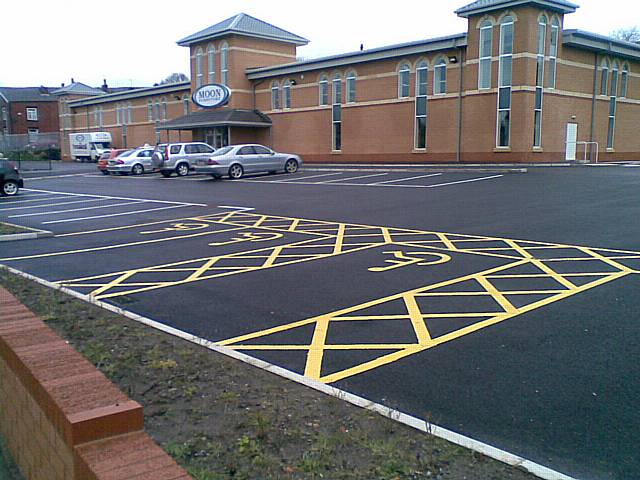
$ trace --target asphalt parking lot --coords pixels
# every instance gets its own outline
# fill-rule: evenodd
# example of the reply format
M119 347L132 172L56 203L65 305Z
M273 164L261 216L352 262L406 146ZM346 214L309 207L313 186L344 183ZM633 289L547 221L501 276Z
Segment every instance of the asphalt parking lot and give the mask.
M52 238L4 243L0 248L0 262L252 356L487 443L576 478L628 479L640 477L637 397L640 392L638 288L640 284L640 169L613 167L535 168L524 174L474 170L460 171L308 168L296 174L247 177L239 181L219 181L200 176L165 179L157 175L105 177L94 171L28 178L20 197L0 200L0 220L55 232Z

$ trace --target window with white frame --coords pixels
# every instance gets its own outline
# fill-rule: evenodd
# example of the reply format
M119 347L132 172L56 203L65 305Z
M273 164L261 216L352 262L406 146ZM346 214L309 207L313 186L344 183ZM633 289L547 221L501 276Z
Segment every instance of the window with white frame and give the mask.
M183 105L183 111L184 115L186 115L190 113L190 104L189 97L188 95L184 95L182 99Z
M604 59L601 65L601 82L600 95L607 95L608 90L608 86L609 72L610 64L608 60Z
M398 71L398 98L405 98L410 96L410 65L407 63L403 63L400 67Z
M480 28L479 62L478 89L486 89L491 88L492 53L493 51L493 25L490 20L486 20L481 23Z
M545 58L546 42L547 20L546 16L542 15L539 19L538 26L538 41L537 52L536 75L535 106L534 104L534 134L533 147L541 147L541 141L543 96L544 74Z
M607 139L607 149L613 149L614 145L616 120L617 105L618 83L619 65L617 61L614 60L611 71L610 96Z
M356 81L357 77L356 72L352 70L347 73L346 78L346 103L356 103Z
M423 60L418 62L416 69L416 73L415 128L415 132L414 149L426 149L427 145L427 114L428 72L428 66L426 61Z
M441 94L445 94L447 90L447 78L446 61L442 58L437 61L434 67L434 94L437 95Z
M148 112L148 119L149 121L153 121L154 117L153 105L153 101L151 100L149 100L147 104Z
M38 140L39 133L39 129L35 128L29 128L28 131L28 141L31 143L36 143Z
M617 97L618 86L619 70L619 65L617 61L614 61L611 72L610 95L612 97Z
M216 76L215 69L216 62L215 61L215 49L213 45L209 44L207 48L208 73L208 83L211 84L215 83Z
M324 106L329 105L329 85L327 76L324 74L320 76L319 83L319 105Z
M271 108L272 110L276 110L280 109L280 89L279 84L277 81L273 81L271 85Z
M131 102L130 101L127 105L127 123L130 124L134 122L132 122L133 118L133 106Z
M165 120L167 119L168 113L168 108L167 101L166 97L163 97L161 101L162 101L162 119Z
M342 119L341 115L342 105L342 78L340 73L336 73L333 78L332 83L332 151L342 151Z
M554 89L556 88L557 66L558 45L560 32L560 21L554 16L551 23L551 35L548 66L549 66L547 75L548 77L547 82L547 86Z
M508 15L502 19L500 27L500 40L499 63L498 85L497 128L496 143L498 148L505 148L510 146L511 108L512 75L513 59L514 29L514 18Z
M30 121L38 121L38 108L36 107L27 107L26 110L27 120Z
M625 63L622 68L621 77L621 81L620 94L619 96L623 98L627 96L628 92L628 83L629 69L629 65Z
M288 109L292 108L291 107L291 81L287 79L283 84L283 108Z
M122 121L121 108L122 110L121 104L116 104L116 123L117 125L121 125Z
M200 87L204 84L203 57L203 50L199 46L196 50L195 57L196 82L196 88Z
M226 86L228 86L228 53L229 49L228 44L225 42L220 45L221 65L221 83Z
M156 122L160 120L161 111L160 102L158 99L156 99L154 105L154 119Z

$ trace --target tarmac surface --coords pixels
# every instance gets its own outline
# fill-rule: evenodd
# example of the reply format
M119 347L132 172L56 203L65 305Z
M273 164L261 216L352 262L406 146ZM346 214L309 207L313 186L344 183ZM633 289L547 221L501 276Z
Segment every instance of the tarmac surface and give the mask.
M260 175L229 182L199 176L165 179L157 175L104 177L92 165L45 178L31 173L19 198L0 200L0 220L54 232L55 237L2 244L0 262L158 321L514 453L578 479L627 479L640 477L638 397L640 393L640 367L636 359L640 342L638 293L640 285L640 170L629 166L529 168L528 172L431 170L308 168L294 175Z

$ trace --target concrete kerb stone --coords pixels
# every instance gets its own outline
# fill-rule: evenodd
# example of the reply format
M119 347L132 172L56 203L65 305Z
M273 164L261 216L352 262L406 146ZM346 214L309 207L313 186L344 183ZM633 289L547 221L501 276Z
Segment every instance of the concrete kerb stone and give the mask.
M53 237L54 233L50 231L38 229L30 227L26 227L21 225L17 225L6 222L1 222L4 224L12 227L24 229L30 231L24 233L8 234L0 235L0 242L13 241L34 239L41 238L46 238Z

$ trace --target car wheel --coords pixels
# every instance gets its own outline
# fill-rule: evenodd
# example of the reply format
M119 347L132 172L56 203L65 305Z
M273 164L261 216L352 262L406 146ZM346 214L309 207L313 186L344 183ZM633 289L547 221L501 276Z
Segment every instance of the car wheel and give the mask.
M105 175L109 175L109 172L106 170L101 170L102 174Z
M2 194L6 196L13 196L17 195L19 189L18 184L18 183L12 180L8 180L3 183L2 188Z
M176 174L179 176L187 176L189 172L189 168L188 164L184 163L180 163L176 168Z
M161 171L161 173L163 176L163 177L167 178L171 177L171 172L165 171Z
M230 167L228 174L231 179L240 179L243 175L243 168L240 164L235 164Z
M144 171L144 167L140 164L135 164L132 168L132 174L135 175L141 175Z
M285 164L285 172L291 174L296 173L298 170L298 162L294 159L289 159Z

